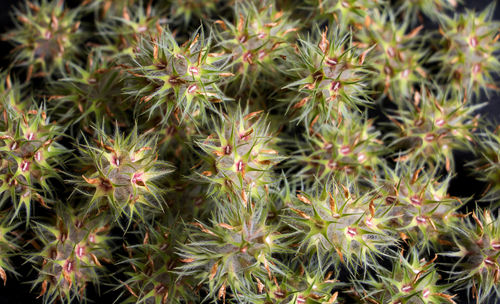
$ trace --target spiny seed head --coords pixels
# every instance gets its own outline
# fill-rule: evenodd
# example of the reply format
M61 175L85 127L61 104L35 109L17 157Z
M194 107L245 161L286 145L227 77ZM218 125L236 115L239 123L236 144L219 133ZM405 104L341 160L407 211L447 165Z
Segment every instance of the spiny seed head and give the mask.
M353 47L350 35L337 28L321 31L316 29L314 36L299 40L295 50L290 50L286 64L294 81L284 87L293 90L293 95L286 101L291 100L289 107L300 121L304 121L308 127L315 123L323 123L333 120L341 121L342 117L356 109L361 105L371 103L366 94L365 84L367 71L364 62L364 57L369 50Z
M356 281L355 288L358 293L368 295L363 299L368 302L378 303L381 301L385 303L403 303L402 299L412 302L433 303L447 303L455 296L449 293L450 286L442 284L434 262L437 257L429 261L424 258L420 260L422 254L414 248L405 253L394 253L391 270L381 265L376 265L375 269L377 276L370 275L368 279Z
M32 76L41 76L50 77L55 73L60 73L68 63L72 62L81 51L79 44L81 37L81 32L79 31L78 8L73 9L65 8L64 1L55 1L41 0L31 2L25 1L26 5L20 9L16 10L16 28L4 35L4 39L8 40L17 46L14 55L14 62L16 66L26 67L26 72L28 81Z
M395 115L390 115L397 129L393 132L387 134L385 139L390 139L395 149L406 151L401 153L400 161L418 161L424 159L435 167L444 164L448 172L453 166L453 149L466 149L470 147L472 140L472 133L477 127L478 116L472 114L481 106L475 106L465 103L462 94L455 95L449 92L444 92L440 89L432 88L431 90L425 89L414 94L413 101L401 106Z
M125 274L128 279L120 284L129 290L129 297L125 302L134 301L142 301L146 303L158 304L169 303L180 303L182 300L187 301L196 301L196 296L190 289L193 283L190 277L179 277L175 270L178 267L184 264L178 257L176 253L176 247L180 238L185 238L185 231L183 226L176 223L181 219L175 217L171 213L157 219L159 224L156 228L147 225L143 225L138 235L142 241L138 244L123 245L129 256L130 267L126 270Z
M455 244L455 250L446 254L457 258L457 263L455 266L457 271L454 277L457 281L457 284L466 288L472 288L477 291L477 298L480 302L490 297L499 296L500 279L500 275L499 271L500 265L499 243L500 239L500 223L499 218L487 209L477 209L468 217L463 219L461 229L457 229L454 236Z
M338 256L336 259L350 264L359 261L370 264L375 262L374 258L381 252L381 248L388 246L396 241L392 236L391 232L385 228L389 219L386 214L387 208L383 206L372 205L377 196L369 194L363 195L353 186L349 187L334 184L333 188L326 186L318 189L316 194L298 194L296 199L285 197L285 201L291 200L289 215L290 219L289 223L293 230L301 232L300 248L309 254L316 253L321 256L329 252L337 252Z
M364 0L306 0L305 2L319 14L316 18L320 20L329 19L333 23L337 24L345 28L352 27L360 27L364 25L366 17L372 12L379 9L382 1Z
M389 207L387 216L392 219L386 223L395 231L402 232L413 241L423 245L429 242L438 243L441 233L449 233L450 229L458 226L457 210L462 204L460 200L448 194L449 176L444 179L437 175L437 171L431 171L423 167L408 167L404 165L400 165L393 169L386 168L383 178L375 182L373 187L379 189L380 201L376 200L376 204L385 205Z
M477 96L480 91L486 91L492 89L497 89L494 78L498 73L500 66L498 55L500 51L500 43L498 40L498 30L500 23L492 20L493 4L480 13L469 11L465 13L457 13L452 17L444 16L441 19L442 48L430 59L442 65L440 76L444 81L452 82L453 86L458 89L465 88Z
M102 121L106 123L106 130L113 130L113 122L118 121L121 127L125 127L131 106L124 96L121 91L123 87L123 73L104 53L98 49L94 51L91 51L87 58L87 64L85 68L72 64L69 65L63 79L54 83L51 88L51 95L49 105L53 105L51 111L56 116L60 123L67 123L73 125L78 125L87 132L91 132L89 126L91 122Z
M214 104L228 100L219 88L223 77L227 77L225 56L212 54L211 37L206 38L202 30L194 32L190 39L179 45L171 32L163 28L161 35L153 37L142 37L139 42L139 52L135 53L129 61L128 77L126 91L136 98L141 112L149 113L150 117L161 115L165 123L172 114L180 122L188 118L194 121L204 122L207 118L207 112L214 109Z
M66 149L59 145L56 141L62 129L58 125L52 124L46 113L46 108L42 106L38 107L22 101L25 97L18 91L22 88L16 83L9 85L2 93L0 100L0 109L4 111L0 118L0 196L3 204L6 198L10 198L14 206L14 216L18 216L21 209L25 209L28 221L31 213L32 202L37 201L46 208L45 199L51 192L50 182L52 178L60 178L55 168L64 161ZM4 77L0 81L5 81Z
M95 129L96 134L95 144L82 146L80 150L84 157L82 161L89 169L82 175L82 179L78 181L79 189L89 194L92 198L84 208L88 211L110 209L113 217L125 216L129 221L143 219L148 216L150 212L161 210L164 206L161 196L162 191L159 182L165 175L172 171L169 164L159 160L155 146L155 139L149 136L138 134L137 128L133 130L126 136L120 133L117 128L114 137L109 136L99 129Z
M297 148L297 157L291 160L291 163L302 169L296 175L302 179L309 178L313 181L326 181L333 177L342 179L347 178L368 177L372 175L380 160L378 155L381 154L384 148L383 144L378 138L380 135L372 125L372 122L363 117L353 113L350 117L337 124L331 123L319 124L313 128L314 133L306 137L306 144L300 142L300 147Z
M39 275L35 282L35 286L40 284L40 293L39 297L43 297L44 303L55 297L59 297L66 302L75 299L80 300L84 298L85 288L88 283L96 284L99 280L99 275L102 270L101 262L110 261L111 253L111 248L108 247L110 238L108 234L110 228L104 217L76 212L67 206L56 205L57 221L50 223L38 223L34 229L42 246L39 252L32 255L31 260L39 265Z
M258 84L266 87L269 83L259 81L260 78L267 74L269 82L275 82L278 75L277 71L272 67L275 60L284 54L282 49L289 47L287 43L297 30L297 21L291 20L289 11L278 10L273 1L248 2L240 1L234 6L234 22L217 20L216 37L220 46L220 51L229 57L231 72L235 74L238 80L227 84L230 88L235 87L233 91L240 92L245 89L254 90L253 86Z
M249 275L261 278L271 277L279 262L270 255L276 253L282 252L281 237L274 234L274 226L268 225L268 204L272 204L272 201L266 201L265 196L245 204L239 201L223 201L225 208L219 208L214 216L213 225L206 225L199 222L193 223L193 230L189 235L189 241L183 245L179 254L186 263L178 269L187 273L194 273L201 278L210 280L209 289L209 295L215 297L221 285L225 283L234 292L242 292L245 287L245 297L255 296L259 293L257 284L247 285L245 278ZM202 252L208 249L217 255L207 255ZM201 240L208 241L207 245L202 245ZM272 238L272 242L266 241Z
M421 26L411 29L407 19L401 23L396 21L396 17L392 11L388 10L381 11L374 11L370 17L368 26L362 28L355 36L358 45L363 46L373 46L373 50L367 54L366 61L375 73L370 78L372 81L370 87L376 88L396 103L402 97L411 95L412 87L422 80L426 78L427 73L423 67L423 61L425 53L418 48L420 48L417 34L422 28Z
M267 120L261 111L249 113L245 110L238 109L229 109L229 113L222 118L219 122L215 122L216 133L211 135L198 145L208 154L204 157L206 161L201 168L203 178L209 181L215 191L232 195L239 194L244 191L255 195L263 190L263 186L272 182L272 167L281 160L276 149L276 140L267 124Z

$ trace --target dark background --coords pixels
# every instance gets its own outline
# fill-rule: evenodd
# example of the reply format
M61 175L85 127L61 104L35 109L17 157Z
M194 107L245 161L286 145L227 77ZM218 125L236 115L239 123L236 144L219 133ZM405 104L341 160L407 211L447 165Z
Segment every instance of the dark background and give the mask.
M16 304L41 303L41 299L35 299L39 291L39 286L31 293L32 284L32 280L36 279L36 271L33 270L31 264L21 257L17 257L12 259L17 271L23 275L18 278L22 283L18 281L10 274L8 274L8 283L5 287L0 283L0 304ZM456 157L457 169L457 176L453 179L450 190L450 194L460 196L471 196L482 191L484 185L473 178L468 173L464 168L464 164L472 159L472 154L468 153L457 153ZM488 96L483 94L478 98L477 102L488 102L488 105L481 109L480 113L489 120L500 124L500 94L497 92L490 92ZM11 20L13 12L12 7L21 5L25 0L0 0L0 35L4 33L13 26ZM87 291L87 295L97 303L112 303L116 300L119 293L107 292L105 286L101 291L101 295L98 297L90 285ZM0 69L3 69L10 64L7 55L12 48L10 44L0 40ZM458 10L463 11L464 7L481 11L491 3L491 0L465 0L463 6ZM494 13L494 20L500 20L500 5L496 5ZM465 303L464 299L454 299L460 303Z

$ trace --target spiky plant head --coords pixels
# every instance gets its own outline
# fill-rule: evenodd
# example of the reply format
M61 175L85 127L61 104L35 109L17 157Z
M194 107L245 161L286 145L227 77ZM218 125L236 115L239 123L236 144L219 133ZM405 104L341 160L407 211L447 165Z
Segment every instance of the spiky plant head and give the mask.
M459 90L465 88L471 93L478 95L480 91L486 91L490 89L498 89L495 83L494 76L497 75L500 68L500 62L498 58L500 50L500 35L499 31L500 23L492 20L494 9L494 2L481 13L476 13L472 11L466 11L466 13L456 14L453 17L445 16L441 19L441 25L440 32L442 36L442 43L443 47L433 55L432 60L442 64L440 76L447 83L451 82L454 87Z
M383 205L378 205L374 203L376 196L370 192L364 193L357 190L354 184L350 185L343 185L335 183L331 183L313 193L301 192L294 197L288 194L284 201L290 201L287 221L293 230L292 239L297 245L309 255L314 254L320 257L329 254L335 256L337 261L352 266L362 263L368 265L375 262L376 257L383 253L384 248L395 244L396 240L394 232L387 228L388 222L391 218L387 216L388 208Z
M141 1L135 0L81 0L81 5L84 9L93 11L98 15L100 19L109 18L120 16L123 12L125 10L129 7Z
M461 287L470 295L480 303L485 303L490 298L492 299L500 297L500 216L493 214L489 209L478 209L464 219L461 226L456 228L454 234L456 250L448 253L442 253L445 255L458 258L459 259L453 269L453 274L452 279Z
M482 201L489 201L495 203L500 201L500 125L495 128L494 131L485 130L483 133L476 136L475 141L479 143L479 148L475 151L478 155L478 158L469 164L469 165L479 179L487 183L488 184L486 190L483 194Z
M67 150L55 141L62 133L62 128L52 123L48 117L44 106L31 105L28 97L21 93L21 87L16 83L11 83L10 76L1 79L2 83L0 102L0 109L2 113L0 120L0 201L3 205L7 201L11 201L14 207L14 218L19 215L21 210L25 210L28 224L32 208L32 202L37 201L47 208L46 201L52 191L50 184L51 179L56 179L60 178L56 168L63 163Z
M91 198L81 207L87 212L109 210L111 217L116 221L122 216L128 220L128 225L134 220L145 221L151 213L162 211L165 206L162 196L164 192L161 181L164 176L172 171L171 166L166 162L159 160L155 145L156 139L148 134L138 134L136 127L127 134L116 128L114 136L109 136L102 130L96 128L95 144L87 143L79 147L82 155L81 163L87 171L76 182L78 186L77 190Z
M427 17L433 21L437 21L443 18L444 14L456 8L458 4L463 0L400 0L393 5L397 8L397 15L401 14L406 18L410 20L411 24L422 23L423 21L423 16Z
M41 248L38 252L33 253L30 259L36 266L39 273L38 277L35 281L33 288L40 288L39 297L43 297L43 303L53 303L57 300L69 304L74 300L85 301L85 289L88 283L98 284L105 269L100 262L111 262L111 252L109 231L110 227L105 217L77 212L68 206L57 205L55 221L43 223L39 221L34 228L38 238Z
M452 298L456 297L449 292L451 286L440 282L441 277L437 270L436 263L437 255L430 260L426 259L418 250L413 247L406 253L395 253L392 263L392 269L389 269L382 265L376 265L376 277L370 274L368 279L360 280L356 282L357 293L363 295L361 299L363 303L375 303L379 304L388 303L404 304L417 303L427 304L438 303L446 303L455 304Z
M25 0L22 8L16 10L15 18L16 28L5 34L4 38L8 40L16 46L14 50L14 65L26 68L27 81L33 76L50 77L64 70L66 64L75 61L81 52L78 42L82 40L82 35L79 29L79 12L78 8L72 9L65 7L64 0L55 1L41 0L30 2Z
M264 282L256 279L259 293L259 297L242 301L248 303L264 304L269 303L278 303L317 304L321 303L336 304L340 302L338 291L333 291L343 285L334 276L334 272L328 270L332 267L331 263L322 264L313 258L304 261L306 263L295 261L288 261L289 269L283 269L282 273L276 274L271 278L266 278Z
M108 61L101 51L91 51L88 57L86 68L71 64L68 68L68 72L63 74L62 78L57 81L52 83L50 103L51 107L50 111L58 116L60 124L64 123L72 126L76 125L81 127L85 131L91 134L92 130L88 127L93 122L98 122L102 121L107 123L105 130L112 131L114 122L118 122L121 127L127 127L127 114L132 114L127 112L131 107L130 102L126 101L121 91L123 87L123 71L114 65L113 62Z
M409 99L393 114L389 115L390 119L396 127L395 131L387 133L385 140L390 138L390 145L399 152L398 161L408 162L425 160L429 166L439 166L444 164L448 172L454 167L453 151L471 149L472 134L477 127L479 115L473 116L482 105L473 106L467 103L467 96L461 93L446 92L438 88L430 89L424 88L420 91L415 92L413 99Z
M374 173L378 165L381 161L380 156L385 148L382 142L379 138L380 134L373 126L373 122L360 115L353 113L349 117L345 117L339 124L333 122L315 125L312 133L305 137L306 143L300 142L296 152L297 156L291 160L292 164L300 169L296 175L302 179L306 179L323 182L331 179L344 180L347 178L355 179L359 177L371 177Z
M196 302L198 297L193 291L194 287L189 277L184 277L180 279L174 269L183 264L176 252L177 245L187 239L183 225L178 225L180 218L167 214L157 220L158 225L154 228L147 225L142 226L137 236L140 242L136 244L130 244L124 245L129 255L122 260L131 266L125 274L128 279L121 283L120 287L126 286L126 290L122 290L128 297L121 303L137 303L154 304Z
M203 162L199 171L198 176L212 184L213 193L235 195L248 192L253 196L262 193L266 185L272 182L273 166L281 160L276 146L277 138L270 129L266 117L262 111L248 113L248 108L244 109L238 108L229 110L227 114L222 114L213 124L212 129L215 129L215 133L210 135L198 144L205 154L202 156Z
M397 165L395 169L385 168L382 177L375 182L374 188L378 189L379 197L376 204L388 206L388 216L392 219L386 224L397 232L403 240L409 240L425 249L431 244L438 246L443 243L443 235L448 234L455 227L460 226L457 209L463 204L461 200L448 194L448 191L451 175L441 177L436 170L432 171L426 168L421 164L416 163L412 165Z
M373 46L373 50L366 55L366 62L369 63L374 72L370 78L371 80L370 87L378 91L383 93L382 96L387 96L393 101L398 102L398 98L410 96L414 85L427 78L427 73L423 67L423 61L425 57L425 51L421 48L422 41L418 35L423 27L421 26L411 29L408 19L398 23L396 16L393 11L388 9L381 11L376 10L367 20L367 25L360 30L355 32L355 40L358 46L367 48Z
M151 38L160 36L163 30L160 24L159 14L152 5L151 1L145 6L141 0L137 3L129 6L124 4L124 7L119 10L116 15L112 14L95 23L99 34L99 39L94 47L101 51L101 55L109 57L104 60L110 61L117 59L122 59L118 62L125 65L130 63L130 57L134 57L137 53L141 52L141 41L144 37Z
M198 121L206 121L209 110L215 110L214 104L228 100L221 91L218 84L222 78L232 75L225 71L226 57L211 53L211 37L205 37L203 30L195 31L191 38L180 46L173 35L168 29L163 29L160 37L151 39L144 37L140 43L140 51L134 55L129 71L131 75L127 81L126 91L139 101L138 110L140 114L146 113L150 117L154 114L161 113L166 121L173 114L179 122L186 118Z
M8 219L7 213L1 211L0 216L0 278L3 282L4 287L7 282L7 275L10 274L18 275L15 271L15 266L13 266L9 259L12 255L19 251L20 239L20 232L16 231L17 225L11 223Z
M225 1L218 0L161 0L158 4L159 7L164 7L164 9L172 19L170 22L171 23L182 25L185 28L191 24L191 22L196 22L200 20L207 20L213 13L216 9L220 9L220 4Z
M182 276L189 276L201 283L207 284L209 297L223 299L230 293L238 303L249 298L259 298L259 281L262 282L272 277L274 273L280 273L287 267L274 256L287 250L283 238L278 232L279 226L275 225L268 225L269 207L270 202L268 197L262 197L258 199L246 201L242 199L223 200L220 205L214 213L210 224L196 222L191 225L195 227L189 234L189 239L180 249L179 254L185 264L178 268Z
M238 2L234 6L234 23L227 20L217 20L216 38L221 52L229 57L231 70L236 76L228 85L228 89L235 95L245 90L253 91L256 86L268 86L270 81L276 82L280 73L275 67L275 60L285 54L283 50L288 47L288 41L293 37L298 28L297 22L290 19L289 13L278 9L275 1L271 0ZM265 74L270 75L263 83L258 80Z
M372 11L379 10L386 0L310 0L306 0L307 5L315 10L316 15L315 20L322 20L326 19L337 24L345 29L349 27L358 28L363 27L366 17L370 15Z
M288 68L294 81L284 87L294 90L294 97L290 97L289 111L299 112L296 119L306 122L306 126L311 127L316 123L322 123L333 120L341 121L343 117L359 109L359 106L369 104L368 91L365 84L368 71L364 63L364 59L370 48L361 49L353 46L350 34L346 33L339 28L327 29L320 31L319 27L312 36L305 39L300 39L295 51L288 54Z

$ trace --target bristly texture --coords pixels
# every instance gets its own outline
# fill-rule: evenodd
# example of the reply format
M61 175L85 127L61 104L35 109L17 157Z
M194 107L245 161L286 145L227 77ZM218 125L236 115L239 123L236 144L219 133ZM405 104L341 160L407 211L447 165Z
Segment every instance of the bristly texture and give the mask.
M118 16L122 14L124 10L136 3L141 2L141 0L82 0L81 6L86 10L92 10L100 19Z
M104 16L106 17L96 22L96 27L100 38L95 46L100 51L102 56L107 56L104 61L109 62L118 59L123 59L123 63L128 63L130 58L141 51L140 44L142 39L147 38L158 37L163 30L160 24L160 19L159 14L152 5L150 1L146 7L142 2L128 6L122 0L123 8L116 12ZM119 5L114 5L109 8L115 8Z
M14 53L14 65L25 67L28 82L32 76L40 77L51 77L54 73L58 74L64 69L67 64L74 61L81 52L80 44L82 32L79 30L78 9L70 9L65 7L64 0L54 1L42 0L30 2L26 1L24 6L20 10L16 10L16 29L9 31L3 38L8 40L16 45Z
M162 188L161 179L173 170L167 162L158 160L154 137L143 134L138 134L136 129L132 130L128 135L122 134L117 127L114 137L107 136L102 130L96 129L97 134L93 145L87 143L79 148L83 156L81 163L86 170L77 182L79 192L91 197L89 201L81 206L87 213L94 211L104 211L109 210L111 216L115 221L124 216L130 225L131 221L143 221L147 219L151 212L158 212L165 208L162 194L166 191Z
M15 271L15 266L11 263L9 258L13 255L20 250L20 234L16 230L17 227L11 223L7 222L8 218L8 214L2 212L0 215L0 277L5 287L7 283L8 274L12 274L17 275Z
M290 19L289 13L278 9L274 0L264 0L262 1L241 1L236 3L233 8L234 12L234 21L222 20L217 20L216 37L221 53L229 57L231 70L237 78L227 83L228 89L235 95L241 94L245 90L249 90L243 95L250 96L260 86L268 87L270 83L275 83L280 72L275 67L275 60L284 54L284 49L289 47L288 42L299 28L297 22ZM258 81L266 74L271 75L264 81Z
M178 44L174 36L167 29L163 29L161 35L157 38L143 38L139 44L140 51L135 54L129 70L130 76L127 80L126 91L139 102L138 107L139 114L147 113L150 117L154 114L161 113L165 121L173 114L180 123L186 117L200 121L207 121L207 112L215 109L213 104L228 100L221 91L218 84L225 77L233 75L225 71L226 57L218 54L211 53L211 38L206 38L202 30L194 33L190 39L181 45Z
M312 182L318 181L322 183L333 178L337 180L354 180L361 177L369 178L377 171L377 167L381 161L380 157L385 149L384 145L379 138L381 134L373 127L373 121L367 119L353 112L350 116L344 118L339 124L333 123L317 124L313 129L313 133L305 137L305 142L297 142L296 156L289 161L293 164L292 170L299 169L298 174L294 174L295 178L290 178L296 180L300 179Z
M486 130L481 134L476 134L475 141L479 143L479 149L474 150L479 158L469 164L469 165L475 174L481 180L487 183L487 187L483 193L482 201L487 201L498 204L500 203L500 125L493 131Z
M315 254L320 258L326 255L335 255L337 262L345 263L351 267L361 264L366 266L376 262L376 258L383 254L383 249L396 243L395 234L389 228L388 222L391 218L388 214L388 208L383 204L376 202L377 197L370 193L362 194L352 187L331 183L332 185L319 190L314 194L301 192L294 197L285 197L285 201L290 202L288 206L289 210L286 220L294 231L293 239L300 252L305 251L308 255Z
M205 154L201 155L202 163L198 175L211 184L214 193L240 196L248 192L252 195L257 195L261 193L266 185L272 182L272 168L283 158L278 155L276 134L272 133L265 115L260 111L248 113L248 107L245 111L239 107L235 109L229 109L229 113L221 115L219 121L215 121L211 129L216 131L198 144Z
M350 35L343 32L338 28L322 31L316 30L312 37L301 39L295 47L295 51L289 51L287 63L290 76L294 81L284 87L294 90L293 96L286 99L289 104L289 111L298 112L297 119L305 122L306 126L312 127L315 123L321 124L333 120L341 121L345 116L349 116L351 112L359 111L359 106L370 104L366 82L368 71L364 62L366 56L370 49L367 47L363 49L354 47Z
M290 269L283 273L276 274L271 278L267 277L264 282L256 279L258 292L260 294L258 298L246 298L242 295L243 298L240 303L264 304L273 303L296 303L300 304L311 303L321 303L336 304L340 303L339 290L343 284L338 281L334 276L334 271L327 271L331 267L331 263L322 264L313 259L308 260L304 263L292 260L288 264Z
M26 213L26 219L28 224L32 210L32 202L36 201L47 208L46 201L52 191L50 180L60 178L57 168L63 163L67 150L59 144L56 141L63 131L61 127L51 122L46 113L46 109L42 106L30 105L30 98L20 92L25 88L16 83L11 83L10 75L1 75L0 80L0 110L2 114L0 118L0 201L2 205L9 201L14 207L13 217L17 217L23 208Z
M315 14L319 14L316 18L321 20L328 19L341 26L346 30L350 27L359 28L363 27L366 17L370 15L376 9L380 9L386 0L306 0L307 8L313 9Z
M227 2L222 0L160 0L158 4L159 7L164 9L167 15L172 19L170 22L177 25L178 24L184 27L191 25L191 22L197 22L200 20L206 20L218 9L220 9L221 3Z
M492 20L494 5L479 13L465 10L460 0L22 0L25 4L14 10L15 26L1 38L13 44L11 54L0 69L0 282L12 291L32 277L32 292L13 295L15 303L74 304L91 302L141 304L352 304L434 304L500 301L500 127L486 121L498 106L479 104L496 89L500 68L500 22ZM36 267L31 273L20 261L25 258Z
M462 205L460 199L447 194L451 176L440 177L437 172L425 168L423 164L417 162L408 166L399 164L395 169L385 168L383 177L376 181L373 187L378 190L380 198L379 204L387 206L387 217L391 219L387 223L393 231L397 232L404 241L408 241L413 244L418 244L418 248L426 248L432 245L438 247L442 242L442 237L449 234L452 229L460 225L459 221L460 215L457 211Z
M78 125L86 132L90 134L93 133L89 126L92 122L106 122L105 129L109 131L113 131L113 127L117 122L121 127L126 127L127 118L131 113L126 111L131 109L131 105L122 94L123 82L123 71L116 66L104 56L103 52L99 51L89 53L86 68L73 64L69 65L68 72L63 74L62 78L52 83L51 96L49 100L50 110L59 118L59 122L71 125Z
M376 276L369 275L368 279L356 282L356 294L359 296L362 303L380 304L391 303L399 304L406 303L420 303L424 304L441 303L457 304L453 299L455 296L449 292L451 285L447 285L440 283L440 276L437 270L435 261L438 255L428 262L425 258L421 258L421 254L414 246L406 253L395 253L392 263L392 270L380 265L376 265L375 270L377 274Z
M481 13L476 13L472 11L468 11L464 14L456 14L452 17L444 15L440 20L441 25L440 32L442 36L441 40L443 47L432 57L432 61L442 64L440 75L444 82L451 82L456 89L466 89L470 92L478 95L480 91L497 90L498 88L494 79L500 68L500 62L498 59L500 52L500 35L499 31L500 23L491 19L494 11L494 2Z
M374 71L370 78L371 80L370 88L383 93L382 96L387 96L393 101L397 103L400 99L410 96L412 92L413 86L427 78L427 73L423 66L425 55L425 50L422 46L423 39L419 34L423 26L411 28L408 19L401 22L398 21L396 16L392 10L386 8L382 11L375 10L367 19L366 26L354 33L354 39L357 46L361 48L374 47L372 51L367 54L365 61Z
M500 296L500 216L492 214L489 209L477 209L472 215L465 219L461 226L455 229L454 237L455 241L456 251L442 254L445 255L455 257L459 259L454 267L451 280L460 285L480 303L487 303L489 299L498 299Z
M447 12L456 8L458 4L462 2L462 0L397 0L396 3L396 7L398 7L397 14L402 14L403 16L411 21L411 24L422 23L424 16L434 21L437 21L443 18L445 10Z
M109 243L110 239L109 234L110 227L105 217L88 214L84 214L76 212L67 206L58 205L56 211L56 222L48 223L37 223L35 229L41 248L38 252L32 254L31 261L38 264L39 275L34 284L33 288L39 286L40 292L39 297L43 297L43 303L53 303L57 300L63 303L70 303L74 300L85 301L85 289L88 283L96 284L100 282L105 268L100 263L104 261L110 263L112 250Z
M263 282L275 274L281 274L287 267L274 256L287 250L278 231L278 227L269 223L270 207L272 203L267 196L245 202L240 199L231 201L223 200L224 207L219 209L214 213L210 224L205 224L198 222L192 224L195 228L189 233L189 240L180 250L179 254L185 264L179 268L183 276L189 276L208 287L208 297L215 299L225 299L229 291L234 299L240 303L256 303L252 301L261 298L259 282ZM245 299L253 299L246 302Z
M429 89L424 87L421 91L414 92L413 99L401 99L407 101L402 103L398 110L391 113L389 117L396 129L386 135L385 140L399 153L397 161L412 162L424 160L432 167L438 167L444 164L447 172L453 168L454 161L452 152L457 149L464 150L471 150L472 134L477 128L479 115L473 115L482 105L470 105L467 101L467 95L461 92L445 92L437 87Z
M153 304L176 303L194 303L199 302L199 295L192 290L196 287L190 277L184 277L180 279L175 269L183 264L183 262L176 253L176 245L187 239L186 231L183 226L176 224L179 219L171 215L167 215L158 220L159 225L155 228L144 226L139 236L142 240L142 244L132 244L129 246L124 245L128 253L128 257L123 260L131 265L125 274L128 279L119 286L127 296L125 300L119 303L140 303Z

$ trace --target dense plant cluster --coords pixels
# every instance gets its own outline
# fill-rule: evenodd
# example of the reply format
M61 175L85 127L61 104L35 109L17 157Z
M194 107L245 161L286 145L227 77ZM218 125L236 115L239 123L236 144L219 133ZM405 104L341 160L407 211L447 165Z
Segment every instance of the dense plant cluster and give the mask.
M449 0L364 1L310 0L156 0L31 0L15 7L13 27L1 37L12 44L9 62L0 72L0 277L5 285L31 280L33 297L44 303L79 303L98 299L88 296L98 290L111 292L116 303L328 303L486 303L500 298L500 128L478 115L483 95L498 89L495 80L500 70L500 23L492 20L493 5L482 12L455 10L462 4ZM457 173L457 151L471 154L466 173L483 184L473 197L456 197L449 188ZM22 264L33 269L28 275Z

